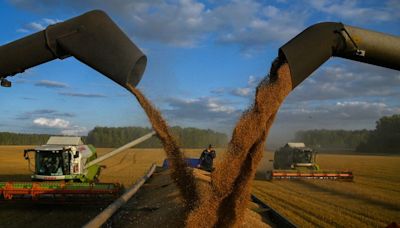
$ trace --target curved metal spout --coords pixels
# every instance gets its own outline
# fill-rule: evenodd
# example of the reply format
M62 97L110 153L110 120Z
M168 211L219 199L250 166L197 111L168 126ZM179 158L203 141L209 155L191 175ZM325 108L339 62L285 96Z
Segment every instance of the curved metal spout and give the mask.
M398 70L400 70L400 37L390 35L345 25L341 23L328 22L324 22L309 27L284 45L279 50L279 58L284 58L288 62L291 72L293 88L297 86L321 65L332 56L336 56Z
M142 52L104 12L99 10L94 10L61 23L49 26L44 30L2 46L0 46L0 79L23 72L27 69L46 62L53 60L57 58L61 59L72 56L101 73L120 85L126 88L128 84L136 86L140 80L145 69L147 61L146 57Z

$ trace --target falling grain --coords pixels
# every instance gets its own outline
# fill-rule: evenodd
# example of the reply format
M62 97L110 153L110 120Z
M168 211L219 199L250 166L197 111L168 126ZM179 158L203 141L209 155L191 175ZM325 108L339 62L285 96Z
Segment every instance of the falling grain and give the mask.
M184 201L186 205L189 210L195 207L195 206L198 201L198 194L196 185L192 170L188 168L183 155L176 141L169 132L167 123L162 117L160 113L146 98L137 88L128 85L129 91L135 96L142 107L146 113L151 123L153 128L156 132L158 137L161 141L170 163L171 173L172 178L177 185L180 191Z

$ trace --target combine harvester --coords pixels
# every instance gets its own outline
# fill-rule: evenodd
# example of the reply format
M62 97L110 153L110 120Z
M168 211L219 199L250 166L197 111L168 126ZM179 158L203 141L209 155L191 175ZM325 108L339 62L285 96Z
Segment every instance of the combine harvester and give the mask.
M325 170L321 170L319 166L316 162L316 152L310 148L306 147L304 143L293 143L287 143L287 144L274 153L273 169L266 172L266 180L281 179L320 179L343 180L353 180L353 175L351 171L341 171Z
M128 149L152 137L156 133L152 132L98 158L95 148L91 145L84 145L80 137L51 137L45 145L39 146L33 149L28 149L24 151L24 158L30 163L29 152L35 152L35 167L32 177L33 182L16 182L12 181L6 182L0 182L0 197L6 200L30 199L37 200L46 199L55 200L60 199L64 201L73 201L85 199L91 196L114 198L120 194L122 189L122 185L115 183L99 183L99 177L101 169L105 167L98 164L99 163Z

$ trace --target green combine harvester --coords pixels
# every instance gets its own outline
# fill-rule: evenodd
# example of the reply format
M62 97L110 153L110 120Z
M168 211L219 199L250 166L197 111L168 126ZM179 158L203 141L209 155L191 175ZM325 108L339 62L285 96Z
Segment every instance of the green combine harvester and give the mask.
M353 175L351 171L343 171L321 170L319 166L316 162L316 152L310 148L306 147L304 143L287 143L286 145L274 153L273 169L266 172L266 180L281 179L321 179L344 180L353 180Z
M30 149L24 150L24 157L31 167L31 157L28 153L34 153L34 168L32 176L32 182L16 182L12 181L4 182L0 182L0 197L6 200L19 199L31 199L35 200L44 199L56 199L60 198L64 200L69 199L88 198L88 196L116 198L123 188L119 183L99 183L99 177L101 170L104 166L99 165L99 163L119 153L152 137L154 132L148 134L98 158L95 148L91 145L84 145L80 137L63 137L55 136L51 137L46 144Z

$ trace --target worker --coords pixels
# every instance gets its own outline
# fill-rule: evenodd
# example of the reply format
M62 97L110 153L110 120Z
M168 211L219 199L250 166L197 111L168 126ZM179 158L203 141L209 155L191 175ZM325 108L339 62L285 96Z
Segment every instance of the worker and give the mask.
M198 167L202 169L210 172L213 171L213 160L216 156L216 153L211 144L202 152L202 153L200 157L200 162L198 166Z

